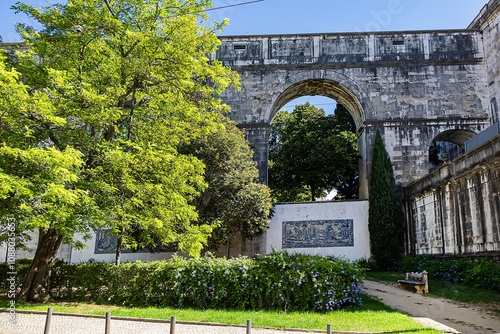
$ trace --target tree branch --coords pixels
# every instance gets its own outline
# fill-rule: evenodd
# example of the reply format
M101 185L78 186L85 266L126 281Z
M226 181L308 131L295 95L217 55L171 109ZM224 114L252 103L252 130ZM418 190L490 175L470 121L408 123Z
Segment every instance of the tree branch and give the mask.
M105 3L109 11L112 15L115 19L116 17L116 15L109 4L108 0L104 0Z
M121 55L125 58L129 56L131 52L132 52L139 42L140 41L136 41L130 48L128 51Z

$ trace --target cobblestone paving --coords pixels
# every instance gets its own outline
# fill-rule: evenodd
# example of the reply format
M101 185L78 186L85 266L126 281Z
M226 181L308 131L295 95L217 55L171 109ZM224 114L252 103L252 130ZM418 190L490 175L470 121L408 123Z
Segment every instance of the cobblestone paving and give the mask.
M75 317L53 315L50 330L50 334L104 334L105 330L105 319L99 318ZM40 314L26 314L16 313L17 320L15 325L8 324L8 313L0 313L0 334L44 334L46 315ZM111 319L110 334L170 334L170 325L171 324ZM175 329L175 334L191 334L195 333L208 334L246 334L246 328L240 327L215 326L199 325L186 325L177 323ZM264 329L252 328L252 334L292 334L311 333L309 332L281 331Z

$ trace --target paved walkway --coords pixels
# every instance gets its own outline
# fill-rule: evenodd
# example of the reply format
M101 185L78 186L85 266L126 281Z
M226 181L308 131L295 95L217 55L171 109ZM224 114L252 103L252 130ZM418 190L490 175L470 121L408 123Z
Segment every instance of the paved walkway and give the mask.
M105 334L105 317L82 316L54 315L53 314L49 334ZM130 318L126 320L118 319L120 317L112 317L110 328L110 334L170 334L170 325L169 321L163 320L141 319L134 319ZM38 314L21 313L16 312L16 325L8 323L8 313L0 313L0 334L43 334L45 329L46 313ZM246 326L236 325L210 324L205 323L185 322L176 322L175 330L175 334L191 334L195 333L208 334L248 334ZM326 333L326 330L314 330L306 331L298 329L290 329L282 330L263 328L251 328L251 334L299 334ZM371 334L369 333L347 332L350 334ZM345 332L332 331L332 333L345 333Z
M438 329L450 333L477 334L500 334L500 316L493 314L482 308L463 303L453 302L445 299L422 295L400 289L397 283L389 285L365 280L367 294L373 296L392 308L409 315L415 319L420 321L430 326L434 323ZM432 285L428 288L432 291Z
M80 317L53 315L50 328L50 334L105 334L105 318ZM43 334L45 326L46 314L34 314L16 313L17 320L15 325L8 324L7 313L0 313L0 334ZM170 334L170 323L165 321L161 322L151 322L111 319L110 334L147 334L151 333L158 334ZM190 334L194 333L213 334L246 334L246 327L225 326L182 324L177 323L175 327L175 334ZM280 331L254 328L251 333L258 334L299 334L308 332Z

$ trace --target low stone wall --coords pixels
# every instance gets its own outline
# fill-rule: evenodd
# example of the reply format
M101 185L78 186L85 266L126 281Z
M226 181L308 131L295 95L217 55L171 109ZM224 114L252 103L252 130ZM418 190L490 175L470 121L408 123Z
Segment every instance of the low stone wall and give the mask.
M409 185L405 190L405 202L407 217L407 252L417 254L437 254L450 255L454 254L472 256L488 254L498 256L500 252L500 136L497 136L449 163L442 166L425 177Z
M278 250L285 249L290 252L326 256L330 255L338 257L342 256L352 260L370 257L370 250L368 226L368 201L344 201L340 202L318 202L296 203L284 203L276 204L274 208L275 212L271 220L266 237L266 253L270 253L273 249Z

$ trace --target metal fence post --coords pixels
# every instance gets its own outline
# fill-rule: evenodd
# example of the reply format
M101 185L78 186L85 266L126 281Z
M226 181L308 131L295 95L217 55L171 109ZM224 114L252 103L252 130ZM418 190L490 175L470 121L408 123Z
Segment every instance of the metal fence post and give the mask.
M251 320L247 320L246 334L251 334Z
M327 324L327 334L331 334L332 332L332 325L331 324Z
M170 334L175 334L175 331L176 317L174 316L171 317L170 330Z
M111 316L111 312L106 312L106 319L105 330L105 334L110 334L110 328Z
M49 306L47 314L45 327L44 334L49 334L50 330L52 314L53 312L53 308Z

